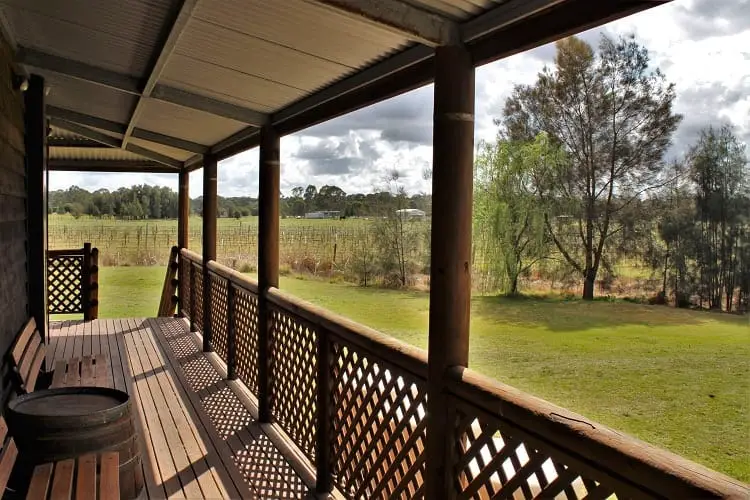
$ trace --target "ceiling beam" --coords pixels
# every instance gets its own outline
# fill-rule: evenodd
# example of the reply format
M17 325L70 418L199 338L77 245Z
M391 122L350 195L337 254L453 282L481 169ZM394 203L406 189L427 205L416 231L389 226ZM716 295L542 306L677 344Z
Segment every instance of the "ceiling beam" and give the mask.
M135 128L132 133L132 137L167 146L189 152L200 154L207 152L209 148L206 146L195 142L177 138L139 128Z
M47 106L47 114L51 117L58 118L70 122L107 131L121 136L125 133L126 125L124 124L88 115L65 109L52 106ZM208 147L201 144L143 129L135 128L131 137L148 141L177 149L201 154L208 151Z
M47 115L56 118L88 127L91 127L120 135L124 134L126 126L120 123L66 109L53 106L47 106Z
M135 144L130 143L124 146L124 149L128 151L176 169L181 169L183 165L181 161L143 147Z
M136 124L143 111L148 98L150 97L172 53L199 0L183 0L175 17L168 29L166 37L155 53L155 59L150 71L149 76L144 86L129 120L123 139L123 148L126 148Z
M16 55L17 62L32 67L53 72L81 80L98 84L112 89L130 94L140 95L140 89L142 84L138 78L101 68L77 61L42 52L36 49L19 46Z
M153 98L179 105L185 107L196 109L215 115L233 119L237 121L259 127L266 123L268 119L268 115L257 111L196 94L172 87L161 85L156 85L152 93Z
M313 3L337 12L348 17L374 24L396 33L418 43L431 47L454 44L459 41L458 25L452 21L434 13L419 8L400 0L308 0Z
M110 136L76 123L69 122L61 118L51 117L50 120L50 124L54 126L96 142L102 145L113 148L119 148L121 143L119 139Z
M76 160L48 159L48 167L50 171L70 171L93 172L126 172L149 173L178 173L179 170L148 160Z
M100 143L111 148L121 148L121 140L91 129L86 126L66 121L65 119L51 117L50 122L52 125ZM170 167L180 169L183 165L181 161L134 144L128 144L124 149L133 153Z
M43 52L34 49L19 47L16 57L18 63L31 67L56 73L91 83L107 87L114 90L139 97L143 95L141 89L146 86L137 78ZM156 84L152 90L150 97L159 100L172 103L183 107L203 111L218 116L231 119L255 126L261 126L268 120L268 116L261 112L194 93L163 84Z
M48 137L47 143L50 147L73 148L101 148L100 144L85 138L59 137L51 136L53 137Z

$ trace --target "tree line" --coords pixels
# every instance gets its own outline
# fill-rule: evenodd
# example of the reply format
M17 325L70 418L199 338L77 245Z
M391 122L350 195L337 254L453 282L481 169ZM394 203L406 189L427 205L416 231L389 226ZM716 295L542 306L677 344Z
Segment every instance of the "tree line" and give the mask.
M614 264L625 259L644 261L663 279L659 301L732 310L732 303L747 308L750 258L750 174L744 146L726 126L704 129L684 159L668 163L664 157L682 117L672 111L675 89L660 70L652 68L647 51L631 36L615 40L603 35L597 50L575 36L558 42L554 66L545 68L532 85L518 85L506 101L497 141L481 145L475 168L475 246L482 273L495 280L499 288L510 294L519 293L519 279L537 268L558 268L579 277L583 284L583 299L593 299L596 280L613 274Z
M134 220L173 218L178 217L178 194L170 188L144 185L135 185L128 188L123 187L116 190L101 189L91 192L76 185L64 190L49 191L48 207L49 213L68 214L78 217L85 215L96 217L109 217ZM431 196L423 194L407 195L382 191L366 194L348 194L336 185L324 185L319 189L314 185L309 185L305 188L295 187L288 196L282 196L280 203L280 212L283 217L303 217L306 213L323 210L339 211L342 217L358 217L385 216L399 208L416 208L429 211ZM258 215L258 199L253 197L228 197L218 196L218 216L238 218ZM190 213L202 215L203 197L191 198Z

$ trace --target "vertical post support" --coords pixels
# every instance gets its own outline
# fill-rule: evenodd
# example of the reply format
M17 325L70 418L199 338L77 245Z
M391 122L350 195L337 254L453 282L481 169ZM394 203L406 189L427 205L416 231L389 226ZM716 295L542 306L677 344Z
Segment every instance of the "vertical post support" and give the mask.
M279 209L280 187L280 137L270 125L266 125L261 128L260 135L259 209L258 267L259 295L258 299L259 371L259 421L264 422L271 422L270 398L272 378L271 369L271 317L267 295L268 288L278 287L279 267Z
M438 46L435 55L436 70L434 96L431 262L428 358L428 418L426 452L426 498L445 498L452 483L450 457L455 424L452 419L445 390L445 371L452 366L468 366L469 329L471 289L471 243L473 180L474 86L474 67L469 53L463 46Z
M330 383L330 346L328 334L326 328L319 328L318 333L317 409L318 409L316 428L316 493L323 494L330 493L333 487L330 463L330 454L331 450L330 431L331 414L330 409L331 390Z
M204 156L203 167L203 215L202 219L203 229L203 344L203 352L212 352L211 309L211 294L210 277L208 262L216 260L216 243L218 208L217 185L217 156L208 153Z
M188 248L189 242L189 222L190 208L189 185L189 172L180 170L178 184L178 226L177 245L179 249ZM178 316L184 316L183 307L183 298L178 292ZM182 275L184 266L180 265L178 273L178 283L187 281L190 277ZM182 257L178 255L178 263ZM183 287L178 287L178 290L183 290Z
M196 287L196 275L195 264L191 261L189 261L189 265L190 293L190 332L197 332L196 317L196 300L197 296Z
M92 247L90 242L85 242L83 250L82 279L81 284L82 302L84 321L91 321L91 266L92 258L91 260Z
M236 332L235 309L235 288L231 280L227 280L227 366L227 377L229 380L233 380L237 379L236 370Z
M44 83L44 78L38 75L31 75L28 88L24 95L25 110L24 115L26 163L27 219L27 249L28 297L29 315L34 318L42 337L42 342L47 342L48 329L47 320L47 198L46 176L47 166L47 125Z
M98 258L99 252L97 248L93 248L91 252L90 283L90 319L94 320L98 319L98 290L99 286L98 282L99 278L99 273Z

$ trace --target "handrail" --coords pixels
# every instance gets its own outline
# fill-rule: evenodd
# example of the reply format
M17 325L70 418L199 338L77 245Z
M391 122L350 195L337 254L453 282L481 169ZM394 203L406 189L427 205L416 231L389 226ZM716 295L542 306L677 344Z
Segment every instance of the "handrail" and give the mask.
M325 329L331 333L410 373L415 376L427 380L427 352L361 324L305 301L275 288L270 288L267 293L269 301L293 314L298 315L308 322Z
M292 438L318 467L318 486L328 492L332 472L328 467L335 463L338 485L351 489L345 495L354 497L379 491L386 483L379 481L372 491L368 490L385 454L380 454L368 470L356 470L354 455L347 451L344 461L336 463L336 446L326 436L333 431L355 449L372 453L387 442L398 448L388 467L397 467L407 454L417 453L406 466L408 470L390 492L395 494L421 474L425 458L421 442L424 438L428 360L427 352L272 287L263 293L255 280L214 261L206 262L207 275L226 279L226 302L219 298L214 314L228 314L226 332L219 338L226 343L227 365L234 371L237 336L248 346L248 305L244 305L244 327L235 329L236 306L233 289L242 289L276 309L278 325L271 334L286 355L300 356L283 367L281 388L299 371L290 371L290 365L317 379L316 387L337 392L338 397L315 390L315 394L305 392L307 409L316 403L318 411L314 432L310 433L310 420L302 427L290 425L296 436ZM459 418L444 437L460 456L451 458L455 483L463 496L471 496L479 487L546 488L542 481L524 483L531 469L544 476L548 465L557 471L558 481L546 477L549 488L570 487L577 474L593 496L615 494L628 497L687 498L750 498L750 490L744 483L624 434L466 368L454 367L443 373L448 404ZM185 289L190 295L190 314L194 324L195 308L196 266L203 266L202 256L186 249L179 250L190 276ZM509 483L495 484L493 477L509 456L518 473ZM507 444L512 447L525 446L535 455L521 468L517 455L501 448ZM308 342L314 338L315 359L311 361L299 353L296 336ZM256 375L262 357L256 347L253 364ZM492 462L476 461L476 456L495 453ZM378 439L391 439L395 436L409 435L403 443ZM402 384L401 374L411 381ZM382 367L368 372L373 364ZM341 411L353 412L346 418ZM289 414L289 403L284 409Z
M207 265L210 272L212 272L229 281L234 285L255 294L258 294L258 285L257 281L250 278L237 271L214 261L209 261Z
M447 371L447 386L449 391L466 402L542 440L545 446L588 464L600 473L604 472L622 486L629 486L644 495L653 495L671 498L748 498L749 490L740 482L668 451L661 449L592 421L582 416L463 367L453 367Z

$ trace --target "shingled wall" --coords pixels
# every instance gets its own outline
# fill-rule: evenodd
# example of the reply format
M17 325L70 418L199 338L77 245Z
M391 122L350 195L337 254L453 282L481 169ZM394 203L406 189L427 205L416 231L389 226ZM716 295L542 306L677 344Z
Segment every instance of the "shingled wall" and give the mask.
M12 74L12 49L0 36L0 355L2 355L2 390L0 401L5 402L8 393L6 360L5 356L15 336L19 331L28 317L27 268L27 256L26 252L27 236L26 187L24 150L23 93L13 89Z

